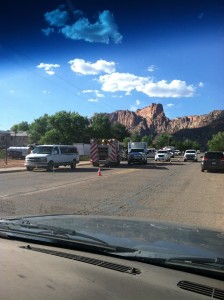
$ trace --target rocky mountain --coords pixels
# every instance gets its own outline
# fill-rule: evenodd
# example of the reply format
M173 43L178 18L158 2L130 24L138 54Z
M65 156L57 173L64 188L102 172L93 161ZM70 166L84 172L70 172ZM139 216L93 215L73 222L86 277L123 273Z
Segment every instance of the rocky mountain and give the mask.
M147 135L151 135L154 137L162 133L165 133L173 135L176 138L182 141L188 139L193 140L197 140L202 146L202 147L206 145L208 140L212 137L212 135L224 130L224 110L215 110L208 114L202 115L198 115L179 117L172 120L167 117L164 112L162 104L158 104L152 103L151 105L142 109L139 109L135 112L127 110L119 110L109 114L109 116L111 123L119 122L125 126L131 132L135 131L137 130L142 136Z

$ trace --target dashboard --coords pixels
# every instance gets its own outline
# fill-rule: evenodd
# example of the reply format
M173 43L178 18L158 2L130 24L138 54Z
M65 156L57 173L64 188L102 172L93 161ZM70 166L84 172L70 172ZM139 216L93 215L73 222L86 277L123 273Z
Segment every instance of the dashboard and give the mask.
M202 276L139 262L123 259L79 251L53 247L13 240L0 239L0 260L1 276L0 283L1 299L92 299L154 299L208 299L211 297L218 299L224 299L224 282Z

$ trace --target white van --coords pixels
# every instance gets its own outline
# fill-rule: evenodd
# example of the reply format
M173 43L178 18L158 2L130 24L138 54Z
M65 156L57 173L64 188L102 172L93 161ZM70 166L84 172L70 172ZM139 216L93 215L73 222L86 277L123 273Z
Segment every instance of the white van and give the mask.
M12 147L14 146L7 148L7 153L8 157L20 159L25 159L26 155L27 155L31 152L31 148L29 146L25 147Z
M54 168L58 168L60 166L65 166L69 165L73 170L75 168L77 163L79 163L79 154L76 147L71 145L38 145L32 150L31 154L27 155L25 159L25 165L28 171L32 171L35 168L44 168L48 171L52 171Z

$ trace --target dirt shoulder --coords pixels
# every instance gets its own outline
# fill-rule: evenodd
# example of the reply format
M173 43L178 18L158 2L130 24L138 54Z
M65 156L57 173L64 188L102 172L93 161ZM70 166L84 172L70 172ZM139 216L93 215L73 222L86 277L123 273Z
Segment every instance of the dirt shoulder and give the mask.
M10 159L7 160L7 164L6 161L4 159L0 159L0 168L4 168L17 167L24 167L24 160Z

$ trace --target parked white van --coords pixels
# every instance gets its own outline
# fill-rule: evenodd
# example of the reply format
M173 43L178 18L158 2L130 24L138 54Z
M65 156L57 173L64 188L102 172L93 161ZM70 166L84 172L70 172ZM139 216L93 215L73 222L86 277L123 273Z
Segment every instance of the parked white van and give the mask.
M25 165L28 171L32 171L35 168L44 168L48 171L52 171L54 168L58 168L60 166L65 166L69 165L73 170L75 168L77 163L79 163L79 154L76 147L71 145L37 145L31 152L31 154L27 155L25 159Z
M12 147L14 146L7 148L7 153L8 157L13 158L21 159L25 159L26 155L27 155L31 152L31 148L27 146L28 147Z

